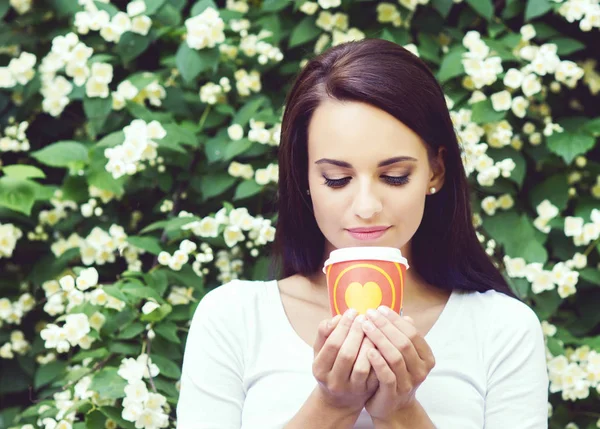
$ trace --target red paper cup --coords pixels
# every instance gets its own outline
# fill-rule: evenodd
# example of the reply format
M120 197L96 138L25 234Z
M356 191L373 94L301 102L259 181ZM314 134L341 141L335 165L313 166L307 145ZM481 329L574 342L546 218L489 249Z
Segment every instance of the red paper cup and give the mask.
M381 305L387 306L399 314L402 308L405 273L409 266L399 249L387 247L349 247L332 251L329 258L324 264L323 271L326 275L330 305L332 316L343 313L349 308L354 308L360 314L365 314L367 310L371 308L375 309Z

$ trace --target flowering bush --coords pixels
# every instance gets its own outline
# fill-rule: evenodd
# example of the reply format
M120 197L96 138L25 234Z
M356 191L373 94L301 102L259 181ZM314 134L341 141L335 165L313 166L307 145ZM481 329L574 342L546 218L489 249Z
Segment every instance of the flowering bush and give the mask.
M451 116L463 150L463 161L473 188L474 222L482 243L514 289L537 312L546 335L552 428L599 427L600 363L600 270L600 185L598 97L600 78L592 44L600 26L600 5L597 0L505 0L400 0L396 2L337 0L250 0L246 1L118 0L0 0L0 250L0 428L174 428L181 364L187 329L197 304L208 290L234 278L265 279L276 223L274 200L278 175L277 157L284 97L295 73L314 55L343 42L376 36L398 43L426 61L444 87Z

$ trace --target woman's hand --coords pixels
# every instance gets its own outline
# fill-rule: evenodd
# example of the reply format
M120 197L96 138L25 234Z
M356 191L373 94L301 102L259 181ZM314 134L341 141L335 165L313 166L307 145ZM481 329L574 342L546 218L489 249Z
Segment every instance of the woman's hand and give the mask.
M367 355L379 381L379 387L375 393L367 402L365 406L373 420L387 421L392 419L393 414L398 411L410 407L415 404L415 397L416 391L435 365L434 356L429 346L424 339L418 332L411 319L403 317L386 307L380 307L379 311L373 310L367 311L367 319L363 324L363 330L374 345L376 349L369 350Z
M342 316L338 315L332 319L322 321L319 327L314 347L313 375L317 380L321 398L330 406L346 409L350 412L360 412L364 406L368 398L372 396L379 384L375 373L372 369L367 356L368 351L374 348L373 344L364 334L361 321L364 318L356 318L356 310L349 310Z

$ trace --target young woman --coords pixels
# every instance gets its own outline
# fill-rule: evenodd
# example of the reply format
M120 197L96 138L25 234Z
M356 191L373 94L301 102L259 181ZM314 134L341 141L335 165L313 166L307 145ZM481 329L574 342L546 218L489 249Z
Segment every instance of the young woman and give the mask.
M283 121L279 157L279 212L276 247L283 278L277 281L233 281L207 293L196 310L187 340L177 414L179 429L300 428L349 428L532 429L547 428L548 386L543 335L536 315L527 305L516 299L478 242L472 225L467 182L456 137L442 91L429 69L419 58L394 43L374 38L335 46L306 64L288 95ZM352 246L383 246L399 248L410 263L405 285L403 316L385 308L358 316L352 311L332 319L322 266L332 250Z

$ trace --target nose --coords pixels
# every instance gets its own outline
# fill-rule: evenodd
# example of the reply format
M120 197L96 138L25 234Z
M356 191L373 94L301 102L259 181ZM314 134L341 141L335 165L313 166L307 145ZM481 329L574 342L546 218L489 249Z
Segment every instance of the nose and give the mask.
M354 198L352 208L355 215L363 219L370 219L382 211L382 202L380 197L371 189L371 185L367 183L360 184L360 186Z

